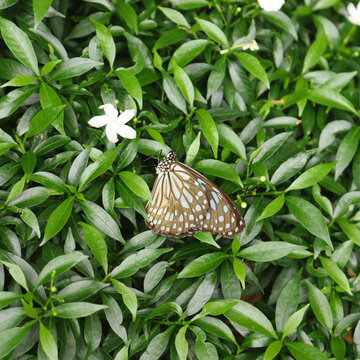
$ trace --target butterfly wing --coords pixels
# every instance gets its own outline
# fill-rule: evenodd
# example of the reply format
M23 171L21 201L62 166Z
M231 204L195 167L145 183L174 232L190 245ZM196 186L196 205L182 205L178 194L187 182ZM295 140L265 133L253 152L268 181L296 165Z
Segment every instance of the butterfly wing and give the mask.
M246 225L238 209L225 192L202 175L188 166L179 162L174 161L169 172L160 172L155 182L152 193L153 200L147 204L146 208L149 218L147 226L155 232L167 236L179 237L189 236L199 231L216 233L220 233L224 237L233 238L234 234L241 232Z

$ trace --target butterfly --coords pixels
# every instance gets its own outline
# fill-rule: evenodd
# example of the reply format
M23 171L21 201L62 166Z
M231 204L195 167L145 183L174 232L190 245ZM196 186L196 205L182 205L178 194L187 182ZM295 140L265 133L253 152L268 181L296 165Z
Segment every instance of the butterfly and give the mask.
M245 226L245 222L239 210L234 203L224 191L201 174L190 167L176 160L176 155L174 151L170 151L168 155L160 162L156 168L157 177L152 190L152 201L148 202L145 208L148 218L146 225L153 231L164 236L168 236L180 238L193 235L197 232L207 232L218 233L227 238L232 238L243 230Z

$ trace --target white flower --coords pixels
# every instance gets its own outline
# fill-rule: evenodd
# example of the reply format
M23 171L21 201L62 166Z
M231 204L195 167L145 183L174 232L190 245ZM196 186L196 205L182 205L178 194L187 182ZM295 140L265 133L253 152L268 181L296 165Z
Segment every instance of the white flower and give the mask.
M258 0L258 2L260 6L264 11L268 12L275 11L279 11L285 2L284 0Z
M126 110L123 112L120 111L120 115L118 117L118 111L112 104L108 103L107 104L101 105L98 109L104 109L105 115L102 115L93 117L89 120L89 124L94 127L98 128L106 125L105 133L108 139L111 143L115 143L118 141L117 134L124 138L132 139L136 138L136 131L129 126L124 125L133 118L135 114L134 110Z
M256 41L257 40L253 40L251 43L247 44L246 43L243 47L243 50L248 50L249 48L252 52L253 51L259 50L259 47Z
M355 7L353 3L350 3L347 8L348 13L347 18L350 23L360 26L360 1L357 5L357 7Z

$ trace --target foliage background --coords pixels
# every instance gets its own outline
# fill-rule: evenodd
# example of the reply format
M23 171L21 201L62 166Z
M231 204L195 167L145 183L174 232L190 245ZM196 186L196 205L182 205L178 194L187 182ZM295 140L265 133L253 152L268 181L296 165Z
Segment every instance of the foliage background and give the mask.
M360 223L359 78L359 29L345 20L345 4L338 0L288 1L279 12L264 13L255 1L186 0L165 2L89 0L85 1L1 0L0 113L0 237L0 357L6 359L195 359L345 359L360 359L359 265ZM144 205L155 177L154 167L159 149L166 153L172 147L180 158L219 184L236 202L244 214L247 225L239 240L218 239L202 234L181 240L154 235L144 224ZM102 113L98 106L117 100L120 109L136 108L137 115L132 124L139 137L134 140L121 139L116 147L108 142L101 129L91 129L87 123L91 117ZM259 51L241 50L255 39L260 47Z

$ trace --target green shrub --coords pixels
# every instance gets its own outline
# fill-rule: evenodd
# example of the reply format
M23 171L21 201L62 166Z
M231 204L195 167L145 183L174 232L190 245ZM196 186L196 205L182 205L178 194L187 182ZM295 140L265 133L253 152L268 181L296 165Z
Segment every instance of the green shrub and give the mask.
M0 58L0 312L0 359L150 359L312 359L360 359L359 261L360 229L359 71L360 13L336 0L287 1L280 11L264 12L256 1L173 0L169 2L108 0L64 1L39 0L0 0L1 53ZM228 239L206 233L180 239L158 235L146 228L144 204L149 200L159 153L167 154L172 148L180 159L219 185L234 200L244 216L247 226L238 238ZM123 113L115 126L116 114L98 119L111 110L110 103Z

